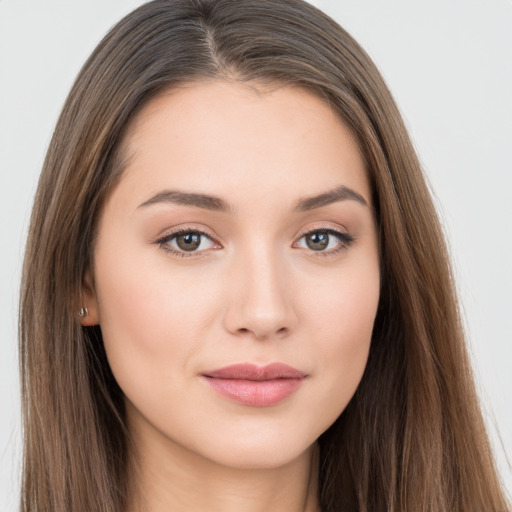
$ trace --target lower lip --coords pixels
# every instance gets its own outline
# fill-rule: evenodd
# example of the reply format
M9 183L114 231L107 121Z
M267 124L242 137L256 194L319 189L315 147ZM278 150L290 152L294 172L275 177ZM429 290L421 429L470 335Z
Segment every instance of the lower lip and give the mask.
M257 381L238 379L226 379L220 378L204 377L208 384L216 391L222 395L240 404L256 407L265 407L275 405L284 400L298 390L304 379L305 378L285 378Z

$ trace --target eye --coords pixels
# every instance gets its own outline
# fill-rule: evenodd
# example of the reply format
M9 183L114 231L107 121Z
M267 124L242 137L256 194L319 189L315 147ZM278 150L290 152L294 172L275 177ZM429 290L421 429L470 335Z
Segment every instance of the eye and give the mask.
M296 246L318 252L322 252L330 254L334 254L348 247L354 240L352 236L346 233L330 228L323 228L311 230L304 234L298 241Z
M210 236L200 230L186 229L181 229L166 235L157 241L165 251L181 256L191 256L195 253L199 253L215 247L221 247Z

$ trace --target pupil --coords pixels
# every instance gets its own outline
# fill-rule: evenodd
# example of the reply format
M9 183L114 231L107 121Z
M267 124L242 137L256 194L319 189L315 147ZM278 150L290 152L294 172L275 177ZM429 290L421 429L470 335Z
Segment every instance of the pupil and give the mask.
M177 244L180 249L187 251L192 251L198 248L200 244L200 234L194 233L188 233L177 236Z
M328 233L324 232L316 232L306 236L306 242L309 248L313 250L321 250L325 249L328 245L329 237Z

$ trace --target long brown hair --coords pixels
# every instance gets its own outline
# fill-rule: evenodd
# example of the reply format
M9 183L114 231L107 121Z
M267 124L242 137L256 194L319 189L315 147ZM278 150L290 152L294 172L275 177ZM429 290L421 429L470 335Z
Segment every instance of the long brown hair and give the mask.
M103 347L100 327L82 327L77 319L83 276L92 263L97 218L106 197L123 172L121 144L129 122L149 99L159 92L187 81L211 79L269 81L303 88L319 96L337 110L357 138L370 176L379 227L382 276L381 295L367 367L361 382L348 407L320 439L320 503L323 511L507 511L507 504L499 484L478 403L464 342L450 267L441 229L418 160L394 101L376 67L357 43L331 19L302 0L156 0L139 8L119 22L100 43L82 69L63 108L44 163L31 220L24 267L20 311L20 346L25 444L21 508L22 512L120 512L125 508L128 484L127 465L130 439L125 423L123 395L111 373Z

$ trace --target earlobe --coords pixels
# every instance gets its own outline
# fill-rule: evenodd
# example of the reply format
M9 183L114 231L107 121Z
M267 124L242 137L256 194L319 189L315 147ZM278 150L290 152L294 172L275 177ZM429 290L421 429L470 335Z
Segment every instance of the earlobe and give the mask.
M88 326L98 325L100 322L98 304L93 281L90 271L87 271L84 277L82 286L81 301L79 310L77 312L81 325Z

